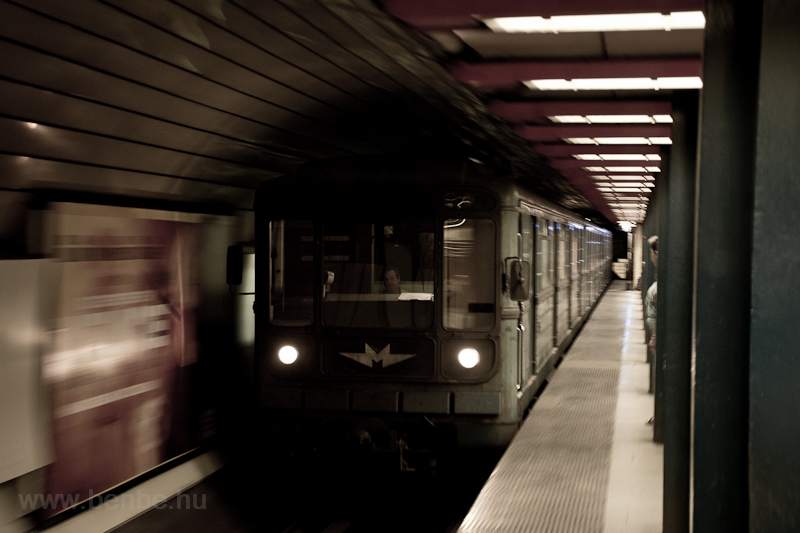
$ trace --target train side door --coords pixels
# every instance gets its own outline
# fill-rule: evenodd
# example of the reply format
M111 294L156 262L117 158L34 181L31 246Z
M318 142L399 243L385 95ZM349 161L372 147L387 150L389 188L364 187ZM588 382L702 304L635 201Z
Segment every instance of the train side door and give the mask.
M580 266L578 253L580 234L580 228L570 225L570 237L569 241L571 250L570 255L571 274L570 305L571 312L570 317L570 327L573 328L575 326L578 319L582 314L580 306Z
M555 297L553 263L553 230L551 221L546 218L540 216L536 218L535 261L536 268L535 277L535 337L535 369L541 369L550 357L554 346L554 311Z
M555 255L556 265L556 311L555 340L557 346L566 338L569 327L569 268L567 240L568 230L567 226L561 222L554 223L556 233L555 237L556 251Z
M580 286L580 293L581 315L583 315L590 305L589 290L589 272L588 268L586 247L587 235L587 230L584 228L579 231L579 241L578 256L579 270L581 275Z
M518 354L519 374L519 384L523 389L528 381L536 372L533 345L535 338L535 309L534 302L535 294L532 285L529 298L522 306L522 315L520 319L522 344ZM534 247L534 217L527 214L520 213L520 232L519 253L520 259L530 265L530 271L526 275L531 276L535 267L533 259Z

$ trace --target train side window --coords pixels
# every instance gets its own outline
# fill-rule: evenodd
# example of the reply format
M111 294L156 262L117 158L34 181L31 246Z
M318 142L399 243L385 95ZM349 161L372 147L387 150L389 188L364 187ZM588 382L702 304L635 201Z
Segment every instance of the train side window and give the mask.
M271 251L270 255L271 267L270 319L273 325L288 326L301 326L310 325L313 321L313 291L314 253L313 222L306 220L279 220L271 222Z
M482 331L490 330L495 324L495 227L493 221L485 219L449 219L444 222L444 252L443 256L444 288L443 325L448 329Z
M552 286L553 281L553 259L552 248L553 244L552 239L552 224L547 219L541 218L538 221L540 228L537 238L536 259L536 291Z

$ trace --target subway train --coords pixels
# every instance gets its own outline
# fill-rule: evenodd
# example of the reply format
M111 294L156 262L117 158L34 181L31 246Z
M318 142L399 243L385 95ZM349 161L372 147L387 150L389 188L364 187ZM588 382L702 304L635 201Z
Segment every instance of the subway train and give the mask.
M531 193L517 181L499 175L475 160L402 162L373 156L307 163L294 174L267 181L257 190L255 204L255 248L265 257L256 263L256 375L266 447L335 464L351 461L380 462L406 471L435 463L437 456L452 450L505 448L610 280L611 232Z

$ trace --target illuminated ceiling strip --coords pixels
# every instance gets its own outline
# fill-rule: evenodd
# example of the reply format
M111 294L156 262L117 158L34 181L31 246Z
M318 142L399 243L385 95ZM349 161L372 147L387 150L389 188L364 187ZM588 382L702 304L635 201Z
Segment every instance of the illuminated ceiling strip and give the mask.
M642 124L673 123L672 115L555 115L546 117L553 122L558 123L581 124Z
M655 181L655 178L652 176L621 176L608 174L600 175L592 175L592 177L597 180L630 180L651 181Z
M574 159L589 161L660 161L661 159L660 155L656 154L573 154Z
M646 90L679 89L699 89L703 87L702 80L699 76L684 76L682 77L661 77L655 78L639 77L617 78L585 78L563 79L538 79L523 81L523 84L531 89L544 91L555 90L581 91L586 90Z
M594 176L595 181L598 182L598 185L607 185L608 182L615 183L630 183L634 182L642 184L652 182L654 178L647 178L640 176L635 176L624 178L617 178L612 180L606 177L600 177Z
M582 167L582 169L591 172L637 172L641 173L648 172L660 172L660 167L648 167L626 166L610 166L606 167L596 166L591 166L589 167Z
M659 13L600 14L594 15L575 15L544 17L537 16L489 18L483 20L487 27L496 32L503 33L553 33L586 32L641 31L665 31L691 29L703 29L705 25L705 18L702 11L690 11L665 14Z
M563 138L564 141L571 144L599 144L624 145L639 144L643 145L660 144L672 144L671 138L665 137L582 137L572 137L570 138Z
M636 187L598 187L598 191L605 192L618 192L623 193L644 192L649 192L648 189Z

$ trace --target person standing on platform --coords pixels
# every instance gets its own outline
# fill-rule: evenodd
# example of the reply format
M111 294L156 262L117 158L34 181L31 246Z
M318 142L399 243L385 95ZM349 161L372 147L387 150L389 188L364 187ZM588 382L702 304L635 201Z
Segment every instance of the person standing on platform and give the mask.
M646 336L648 348L648 354L655 354L656 330L657 296L657 281L654 281L647 291L645 299L645 322ZM650 248L651 260L656 269L658 265L658 236L652 236L648 241Z
M645 333L647 345L647 359L651 364L651 373L653 367L656 349L656 328L657 306L657 281L654 281L647 291L645 298ZM657 269L658 263L658 236L653 236L648 239L650 247L651 262ZM646 422L650 424L654 423L654 417L652 417Z

